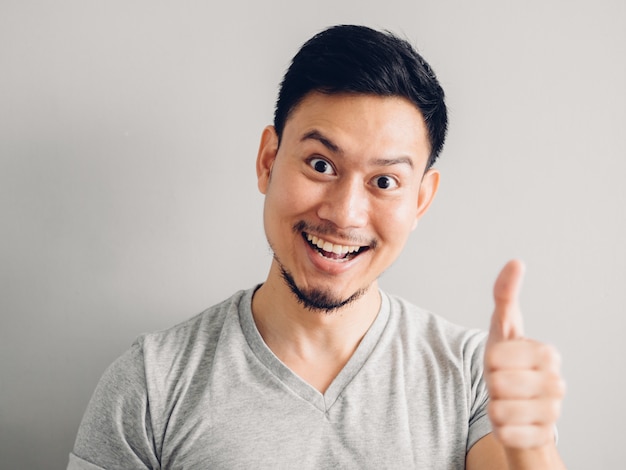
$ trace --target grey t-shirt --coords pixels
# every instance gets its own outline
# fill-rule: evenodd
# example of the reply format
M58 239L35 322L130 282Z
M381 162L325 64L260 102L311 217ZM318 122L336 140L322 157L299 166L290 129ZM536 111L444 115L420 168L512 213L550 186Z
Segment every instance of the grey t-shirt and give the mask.
M83 418L67 469L201 469L295 469L381 469L385 468L464 469L467 450L491 429L486 410L488 398L482 374L482 358L485 336L481 331L464 329L395 297L382 293L381 311L347 364L323 395L288 369L266 346L255 325L251 311L253 289L236 293L230 299L171 329L143 336L104 373Z

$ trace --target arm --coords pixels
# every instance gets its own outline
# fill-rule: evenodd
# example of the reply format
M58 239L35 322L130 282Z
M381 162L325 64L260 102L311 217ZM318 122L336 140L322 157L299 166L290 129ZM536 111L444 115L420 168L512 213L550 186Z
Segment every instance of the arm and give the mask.
M499 441L495 438L492 432L478 441L470 450L467 455L466 462L466 468L467 470L538 469L565 470L565 467L554 444L549 444L541 448L530 449L517 451L513 449L507 451Z
M565 468L556 448L554 431L564 393L564 385L559 372L560 360L557 352L552 347L523 337L522 319L517 300L523 271L521 263L514 260L505 266L497 280L494 288L495 308L485 351L484 368L485 379L490 397L488 412L494 431L476 443L468 453L465 463L468 470L505 469L514 470L561 470Z
M150 410L147 397L142 347L137 341L128 351L114 362L103 375L90 401L81 423L67 469L140 469L159 468L159 463L154 449Z

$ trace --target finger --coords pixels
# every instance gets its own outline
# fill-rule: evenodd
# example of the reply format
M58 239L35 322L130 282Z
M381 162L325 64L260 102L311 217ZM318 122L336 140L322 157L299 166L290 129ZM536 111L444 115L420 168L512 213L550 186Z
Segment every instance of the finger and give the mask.
M522 425L544 425L551 426L559 417L561 410L561 401L553 399L540 399L536 400L494 400L489 403L488 408L488 414L491 421L494 426Z
M521 339L519 340L513 340L491 344L489 348L485 351L485 366L488 371L503 370L512 370L531 369L550 371L556 374L560 374L561 356L555 347L551 345L527 339Z
M523 338L523 321L519 305L518 298L524 272L524 266L522 262L518 260L512 260L507 263L501 271L495 283L493 292L495 304L494 312L492 316L489 337L489 342L497 342L506 340Z
M554 427L546 425L505 425L507 426L494 427L494 433L499 441L506 447L514 449L529 449L539 447L549 443L554 442Z
M491 400L510 399L514 400L537 399L559 399L563 397L565 390L565 385L560 375L554 373L550 371L526 370L518 371L505 370L491 373L488 378L488 389Z

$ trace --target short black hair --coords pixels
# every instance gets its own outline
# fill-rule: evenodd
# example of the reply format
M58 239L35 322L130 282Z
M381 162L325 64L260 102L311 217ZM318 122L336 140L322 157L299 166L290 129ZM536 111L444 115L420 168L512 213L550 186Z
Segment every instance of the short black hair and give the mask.
M447 111L444 99L444 92L430 66L409 42L387 31L381 32L364 26L350 25L337 25L329 28L317 34L306 42L294 57L281 83L274 116L274 126L280 142L286 122L292 112L307 94L315 91L328 94L348 93L404 97L414 104L423 116L428 132L431 149L427 168L431 167L442 150L447 130Z

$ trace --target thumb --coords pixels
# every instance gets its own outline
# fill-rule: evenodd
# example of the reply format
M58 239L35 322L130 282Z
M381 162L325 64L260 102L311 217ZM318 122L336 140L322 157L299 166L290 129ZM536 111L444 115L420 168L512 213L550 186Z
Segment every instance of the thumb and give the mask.
M523 337L523 320L519 305L518 298L525 269L524 264L519 260L511 260L502 269L495 283L493 292L495 304L495 308L492 316L489 337L489 343L514 339L518 339Z

